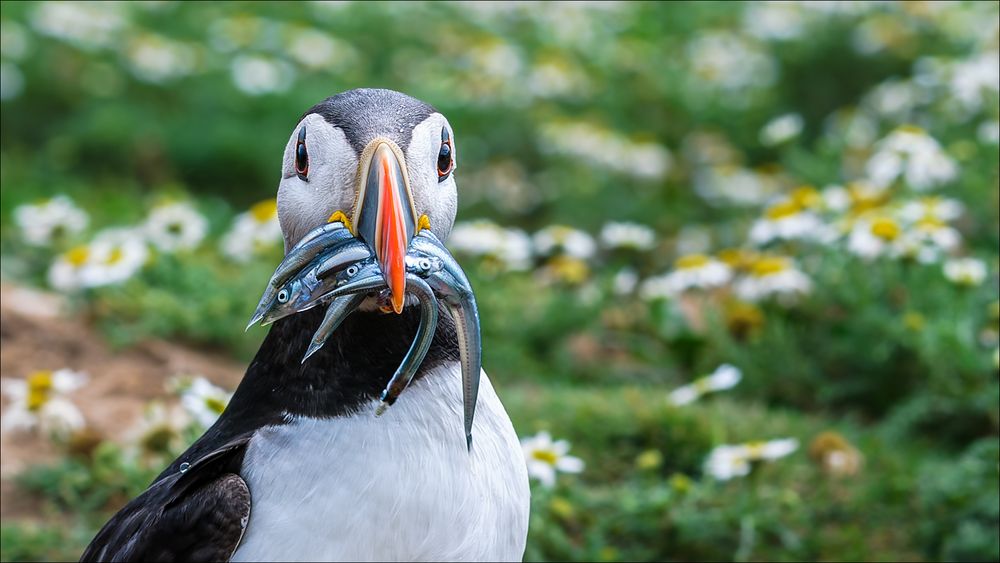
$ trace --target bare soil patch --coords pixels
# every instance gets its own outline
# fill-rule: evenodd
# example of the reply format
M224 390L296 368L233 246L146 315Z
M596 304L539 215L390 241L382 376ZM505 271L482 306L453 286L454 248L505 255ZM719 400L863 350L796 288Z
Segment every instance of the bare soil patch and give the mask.
M81 319L67 316L64 301L56 295L5 283L0 286L0 378L22 378L37 370L55 370L65 368L86 372L90 382L71 397L83 413L91 428L112 439L122 438L135 420L141 417L143 407L149 400L167 395L165 384L171 377L181 374L199 374L228 389L235 389L246 367L221 353L215 355L160 340L151 340L123 350L113 350L93 328ZM0 441L0 519L30 518L38 514L36 503L30 496L19 492L12 482L13 477L30 465L55 459L57 453L44 437L27 434L2 433ZM8 406L5 399L0 412Z

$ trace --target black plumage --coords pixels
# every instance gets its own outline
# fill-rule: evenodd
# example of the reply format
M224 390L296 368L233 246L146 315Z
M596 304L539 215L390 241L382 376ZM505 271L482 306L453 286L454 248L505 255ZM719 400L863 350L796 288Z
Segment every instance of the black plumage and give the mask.
M327 98L306 111L302 117L314 113L323 117L327 122L343 131L347 139L359 156L369 141L380 134L393 140L405 153L409 145L413 128L436 111L432 106L415 98L392 90L362 88L343 92ZM378 107L380 111L371 111L370 107Z
M102 528L81 557L81 561L215 561L228 559L238 545L250 512L250 493L239 474L247 444L256 431L262 427L283 424L295 416L327 418L352 414L379 396L413 340L420 317L416 307L406 307L401 315L357 312L348 317L322 348L304 363L300 363L310 338L322 319L325 308L319 307L278 321L266 337L224 413L210 429L160 475L146 491L124 507ZM447 313L441 314L438 331L416 378L444 362L458 360L458 352L453 323Z

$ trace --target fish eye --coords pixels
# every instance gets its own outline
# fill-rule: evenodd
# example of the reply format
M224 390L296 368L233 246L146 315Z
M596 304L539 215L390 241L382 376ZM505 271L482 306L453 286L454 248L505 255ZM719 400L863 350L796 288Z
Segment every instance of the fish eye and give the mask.
M450 174L454 167L454 163L452 145L449 132L446 127L442 127L441 138L441 144L437 160L437 169L440 182L444 181Z
M346 272L349 277L353 277L354 276L358 273L359 269L357 265L352 265L347 268Z
M424 258L419 261L418 266L420 269L425 270L430 270L431 268L431 263L429 259L425 258Z
M309 169L309 159L305 141L306 135L306 128L304 125L299 132L295 150L295 164L296 172L300 179L307 180L307 177Z
M289 293L287 289L281 289L277 295L277 299L279 303L284 303L288 301L289 297Z

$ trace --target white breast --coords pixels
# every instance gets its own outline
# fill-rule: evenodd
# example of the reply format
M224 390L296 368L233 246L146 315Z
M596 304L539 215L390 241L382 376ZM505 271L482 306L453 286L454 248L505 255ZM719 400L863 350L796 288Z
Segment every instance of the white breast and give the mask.
M466 449L462 421L460 373L457 364L447 364L412 384L386 413L376 419L374 402L353 416L330 419L297 418L288 424L262 429L251 439L241 472L252 494L252 509L247 531L232 561L521 561L528 527L529 487L522 452L511 422L484 372L480 388L471 455Z

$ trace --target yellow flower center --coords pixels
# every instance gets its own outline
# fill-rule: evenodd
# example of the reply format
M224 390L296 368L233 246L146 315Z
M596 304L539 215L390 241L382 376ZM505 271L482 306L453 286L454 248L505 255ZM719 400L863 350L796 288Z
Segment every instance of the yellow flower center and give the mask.
M550 503L550 507L553 513L563 518L569 518L573 516L574 512L574 506L567 500L560 497L554 497Z
M718 256L721 261L734 268L742 268L753 262L756 256L753 251L735 248L731 248L719 251Z
M262 201L252 206L249 210L252 216L257 222L264 223L274 218L277 214L277 207L276 200L272 199Z
M555 465L558 460L558 455L554 451L550 450L536 450L531 454L534 459L542 461L551 465Z
M766 217L771 220L778 220L798 214L801 210L800 204L793 200L785 200L769 207L765 213Z
M915 125L911 124L905 124L898 127L897 130L899 132L909 133L913 134L924 135L926 134L925 130Z
M702 267L710 263L710 258L703 254L693 254L680 257L676 261L674 266L678 269L694 269Z
M549 266L554 274L560 279L568 283L575 284L584 282L587 278L589 274L589 269L586 263L579 259L567 256L556 256L549 261Z
M738 336L744 335L764 324L764 316L760 309L751 304L738 302L727 308L726 315L726 324L730 331Z
M106 260L106 265L113 265L119 263L123 259L124 255L123 250L119 247L115 247L109 254Z
M926 323L925 318L921 313L911 311L906 313L903 318L904 327L912 331L918 332L922 330Z
M759 459L762 457L766 443L759 441L754 441L746 444L748 450L747 457L752 460L755 459Z
M946 227L946 223L932 215L928 214L921 218L916 225L919 229L923 230L932 231Z
M569 237L572 232L571 228L557 225L550 228L549 232L553 238L556 243L561 245L564 244Z
M89 247L82 245L73 248L65 253L64 257L72 266L77 267L83 266L89 258L90 252Z
M700 378L693 382L692 386L699 394L703 394L711 390L711 379L708 377Z
M895 240L901 233L901 228L896 222L891 219L885 218L878 218L873 221L871 225L871 233L877 237L890 241Z
M219 399L214 397L206 397L204 400L205 404L208 408L210 410L220 415L226 408L226 403Z
M764 277L784 271L788 269L788 261L783 258L771 257L769 258L761 258L754 263L751 270L753 276L758 277Z
M803 185L792 191L790 195L791 199L802 208L810 208L819 206L822 202L822 198L819 192L815 187L808 185Z
M651 449L652 450L647 450L639 454L636 459L636 466L642 470L650 470L658 468L662 465L663 457L659 450Z
M862 184L856 183L850 183L848 187L849 196L852 203L852 211L858 213L877 208L884 204L888 200L889 194L888 190L882 191L872 190Z
M27 408L32 411L37 411L49 400L53 386L53 373L50 371L38 371L31 374L27 379L28 390L27 399Z

